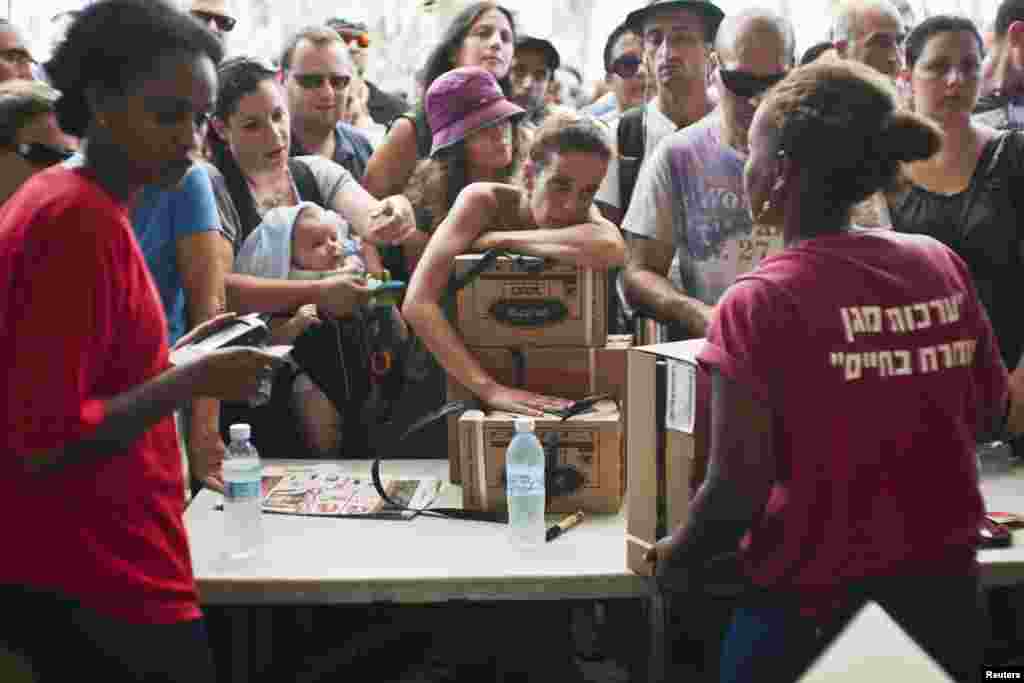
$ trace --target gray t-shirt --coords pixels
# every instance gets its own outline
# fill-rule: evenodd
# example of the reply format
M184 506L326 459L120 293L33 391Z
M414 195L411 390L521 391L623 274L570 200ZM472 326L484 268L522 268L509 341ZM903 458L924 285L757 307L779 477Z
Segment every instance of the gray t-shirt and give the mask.
M654 103L646 106L644 166L660 141L677 130L676 124L663 114ZM613 156L609 164L607 172L599 189L595 196L595 200L616 208L623 208L624 202L620 195L620 188L619 161L617 156ZM618 126L621 115L617 115L609 124L612 129L614 143L613 148L618 150Z
M713 306L738 276L751 270L766 256L783 249L782 229L753 224L742 182L745 158L721 141L720 113L716 111L700 121L664 139L642 166L630 206L622 225L625 231L643 237L671 235L677 252L669 278L682 292Z

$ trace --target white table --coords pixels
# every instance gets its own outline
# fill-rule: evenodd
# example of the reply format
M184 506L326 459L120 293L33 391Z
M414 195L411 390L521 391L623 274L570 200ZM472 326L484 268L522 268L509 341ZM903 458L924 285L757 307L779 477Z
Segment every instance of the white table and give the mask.
M1009 548L984 550L979 553L983 583L992 586L1005 586L1024 583L1024 529L1016 529L1013 533L1013 543ZM996 474L982 474L982 490L985 498L987 510L1024 514L1024 465L1018 465L1012 470Z
M435 603L453 600L572 600L629 598L650 598L652 619L658 619L664 607L651 580L632 573L625 565L625 513L591 516L557 540L529 552L510 546L500 525L420 516L412 521L391 521L264 515L266 549L262 557L241 563L226 562L221 553L222 514L215 510L221 496L204 489L186 510L185 520L190 539L195 574L202 603L212 605ZM983 581L988 585L1007 585L1024 582L1024 530L1017 530L1012 548L981 551ZM1013 471L984 477L982 486L989 509L1024 513L1024 466ZM447 460L408 460L386 462L381 475L448 477ZM448 484L437 505L460 507L461 488ZM661 676L661 643L652 643L652 679ZM353 474L369 475L370 461L350 461L342 464ZM237 652L247 637L242 620L232 650ZM287 464L291 461L273 460L267 464ZM232 657L243 667L244 656Z
M507 542L503 525L420 516L410 521L372 520L279 515L264 515L265 548L261 557L240 562L226 560L221 553L222 515L215 507L221 502L220 495L204 489L187 508L185 520L190 539L194 571L203 604L218 605L436 603L449 601L566 600L649 598L661 605L650 579L636 575L626 567L625 515L592 515L554 541L524 552ZM448 460L406 460L384 462L381 475L448 478ZM246 625L241 615L234 620L232 652L236 680L244 680ZM461 487L447 484L436 506L461 507ZM350 461L341 463L350 473L369 476L370 461ZM312 464L308 461L270 460L264 464ZM557 522L563 515L552 515L548 522Z

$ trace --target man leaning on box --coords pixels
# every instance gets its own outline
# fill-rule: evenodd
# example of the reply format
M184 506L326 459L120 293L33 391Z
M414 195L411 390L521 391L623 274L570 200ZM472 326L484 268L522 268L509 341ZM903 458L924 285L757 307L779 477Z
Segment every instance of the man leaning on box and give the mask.
M606 132L597 123L573 113L552 115L538 131L524 169L524 187L493 183L474 183L461 192L448 216L434 232L413 275L403 308L403 315L448 373L492 408L535 416L569 406L569 401L501 385L485 371L466 346L444 314L441 301L453 270L456 257L466 252L498 249L571 263L582 267L603 269L620 265L625 261L625 247L617 228L602 217L593 204L593 197L603 179L612 151ZM434 132L434 144L442 144L447 137L461 134L460 127L470 124L461 120Z

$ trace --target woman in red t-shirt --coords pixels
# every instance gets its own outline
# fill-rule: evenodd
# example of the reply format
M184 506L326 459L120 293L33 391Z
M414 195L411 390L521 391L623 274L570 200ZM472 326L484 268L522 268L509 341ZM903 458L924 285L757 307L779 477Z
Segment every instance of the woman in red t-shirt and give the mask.
M977 435L1020 425L1019 407L1008 407L1009 384L992 330L965 265L953 252L932 238L852 226L851 207L894 181L899 163L929 158L942 142L936 127L916 115L895 109L891 84L869 68L849 60L823 60L795 71L768 93L752 123L745 184L756 223L781 226L787 248L738 280L718 305L700 361L712 374L710 463L707 478L695 498L688 523L647 553L662 579L701 585L709 558L737 553L750 590L741 598L722 651L721 681L795 681L867 600L877 600L956 680L973 680L979 671L984 621L979 601L975 549L984 510L973 451ZM935 596L941 596L942 618L935 619Z
M196 151L197 133L216 95L214 63L223 52L217 40L191 18L159 0L109 0L88 6L74 23L47 68L54 85L63 93L56 110L63 130L86 139L82 163L51 168L32 177L0 208L0 354L6 359L0 376L0 512L7 551L0 566L0 647L23 653L41 681L64 681L85 673L104 681L213 681L213 669L195 586L183 520L183 475L171 411L198 395L240 401L254 393L260 375L278 364L272 356L250 349L221 351L180 367L169 367L166 318L129 223L127 208L143 184L173 186L183 178Z

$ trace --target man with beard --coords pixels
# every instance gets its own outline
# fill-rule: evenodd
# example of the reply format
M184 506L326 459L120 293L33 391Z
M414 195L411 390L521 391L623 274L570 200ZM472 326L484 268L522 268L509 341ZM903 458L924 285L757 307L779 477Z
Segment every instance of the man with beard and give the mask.
M642 167L631 205L622 225L631 249L623 279L626 298L631 305L644 307L661 320L679 325L673 336L703 337L717 301L736 277L754 268L763 257L782 248L782 234L751 221L742 180L747 151L747 131L764 91L783 78L795 59L793 29L787 20L770 10L750 9L723 21L716 40L718 64L714 80L721 99L716 112L664 141Z

